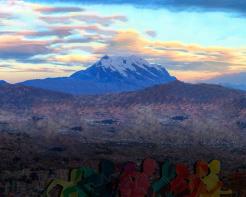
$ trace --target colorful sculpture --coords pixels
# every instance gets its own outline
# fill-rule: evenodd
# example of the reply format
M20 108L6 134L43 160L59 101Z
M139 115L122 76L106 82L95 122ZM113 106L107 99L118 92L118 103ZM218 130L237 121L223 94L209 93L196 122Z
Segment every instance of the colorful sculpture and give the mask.
M120 177L119 184L119 192L121 197L130 197L132 196L132 192L134 188L134 179L136 172L136 163L132 162L129 162L124 166L123 171Z
M100 168L99 173L96 173L78 182L78 186L80 189L81 190L88 194L88 196L99 197L111 197L112 195L113 188L112 187L112 176L114 172L115 167L113 162L107 160L103 160L100 164Z
M176 175L175 179L172 180L170 184L170 190L172 194L176 197L188 197L190 192L189 189L189 182L188 180L190 175L189 170L187 166L183 164L177 164L176 167Z
M81 197L86 197L86 194L81 190L76 187L78 182L91 176L91 175L95 174L95 171L93 169L85 167L83 167L78 169L73 169L70 174L70 179L69 181L65 181L60 179L54 179L49 185L46 191L46 195L47 197L51 197L53 196L50 196L51 189L52 191L55 186L59 185L62 187L62 191L61 192L60 197L74 197L70 195L75 195L77 192L80 196Z
M189 197L201 197L204 193L208 192L206 190L206 185L203 183L202 178L205 178L203 177L207 176L209 170L207 162L200 160L201 161L197 161L195 165L195 174L190 176L189 179L189 188L190 192Z
M152 184L153 192L154 192L153 197L157 197L167 195L172 196L167 187L168 187L171 181L176 175L175 169L173 165L171 164L169 160L166 160L162 166L162 174L161 178L157 181L156 181Z
M155 160L151 159L145 159L143 163L143 167L142 172L137 172L135 163L128 163L124 169L124 171L121 176L119 185L120 189L120 196L123 197L144 197L147 195L150 188L150 178L152 177L155 172L157 165Z
M156 161L152 159L145 159L143 163L143 171L141 172L136 173L134 179L134 189L133 187L132 197L145 197L148 193L151 185L150 180L151 176L152 177L156 170L157 166Z
M233 192L230 190L226 191L222 191L221 189L223 184L220 180L218 174L219 176L220 170L220 161L218 160L214 160L209 163L209 167L210 171L209 175L203 178L203 182L204 182L206 186L207 192L207 193L202 195L205 197L220 197L222 193L223 194L229 194Z
M116 173L116 168L113 162L104 159L100 164L99 173L90 168L84 167L72 170L70 174L70 180L66 181L58 179L53 180L46 190L45 196L51 196L50 192L58 185L62 187L62 190L59 197L126 197L147 197L145 196L159 197L219 197L223 194L232 194L232 190L224 191L222 189L222 183L219 178L220 168L220 161L214 160L208 164L204 161L201 160L195 163L195 174L191 175L188 168L185 164L180 164L172 165L167 159L162 166L162 174L160 179L152 182L153 175L155 174L157 167L156 161L152 159L144 159L142 166L142 171L137 171L137 165L133 162L128 162L123 168L121 173L122 166ZM116 177L120 174L119 179Z

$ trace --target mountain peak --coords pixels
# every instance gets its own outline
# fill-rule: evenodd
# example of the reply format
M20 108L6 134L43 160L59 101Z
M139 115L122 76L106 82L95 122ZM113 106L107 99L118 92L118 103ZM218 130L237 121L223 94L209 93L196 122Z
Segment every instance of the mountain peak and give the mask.
M146 70L149 68L154 68L160 70L161 70L161 66L156 64L151 64L147 61L142 58L142 57L134 55L126 56L112 56L104 55L99 61L94 64L96 67L100 67L106 69L108 69L112 71L117 72L124 76L127 76L128 71L137 71L138 69L139 68L145 70Z

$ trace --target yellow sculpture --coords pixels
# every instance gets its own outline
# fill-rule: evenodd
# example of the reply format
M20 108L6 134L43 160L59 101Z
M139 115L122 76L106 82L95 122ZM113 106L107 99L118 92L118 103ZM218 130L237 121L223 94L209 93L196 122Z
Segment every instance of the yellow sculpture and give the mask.
M219 174L221 169L220 161L218 160L214 160L209 163L209 167L210 171L209 175L203 178L203 181L206 186L206 193L202 194L201 197L219 197L223 194L230 194L233 192L230 190L226 191L222 191L222 187L223 183L221 182L219 178Z

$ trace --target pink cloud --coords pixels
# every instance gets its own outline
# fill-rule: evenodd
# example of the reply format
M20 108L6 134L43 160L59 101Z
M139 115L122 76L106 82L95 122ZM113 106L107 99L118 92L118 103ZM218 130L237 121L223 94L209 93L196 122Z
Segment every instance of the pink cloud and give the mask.
M59 13L74 12L80 12L84 11L84 9L77 7L59 7L43 6L39 6L41 7L37 7L35 10L44 14L50 14Z
M50 51L48 47L49 43L48 41L28 40L21 36L11 35L1 35L0 38L0 50L1 58L13 58L17 59L20 58L24 59L32 56L36 54L48 53Z

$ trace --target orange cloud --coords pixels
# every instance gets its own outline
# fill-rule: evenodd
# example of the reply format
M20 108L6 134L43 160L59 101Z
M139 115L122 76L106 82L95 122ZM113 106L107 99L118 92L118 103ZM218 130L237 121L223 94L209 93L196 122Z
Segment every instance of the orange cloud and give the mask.
M29 61L27 62L36 61L34 66L35 68L37 61L44 63L53 62L48 66L55 67L56 63L69 66L89 64L94 61L100 56L105 54L114 55L123 55L136 54L142 56L153 63L159 63L166 67L175 75L184 80L195 80L199 78L211 77L222 73L246 71L246 48L228 48L215 46L211 47L206 47L195 44L187 44L175 41L170 42L155 40L153 36L150 40L134 30L118 31L114 29L111 25L118 22L123 22L127 21L127 17L120 15L115 15L103 16L97 13L83 12L82 7L66 7L48 6L36 3L28 3L21 0L15 1L8 1L0 7L0 23L2 31L0 34L0 63L10 59L22 62ZM155 36L155 32L151 30L145 32L146 35ZM89 52L88 56L80 54L84 54ZM21 70L21 64L17 64ZM63 13L58 15L52 13ZM49 76L48 71L45 75Z
M193 82L200 81L212 78L220 75L220 72L216 72L202 71L204 72L198 71L190 71L174 70L170 70L170 74L174 76L180 80L188 82Z
M91 62L96 61L96 57L95 57L91 55L89 56L88 54L87 56L79 54L69 54L65 55L57 55L53 57L51 57L47 60L51 61L64 64L64 63L67 64L88 64L86 63Z
M27 80L35 78L38 79L49 77L60 77L69 75L75 72L75 71L83 69L85 67L79 66L75 66L71 67L59 65L59 66L48 63L44 63L36 64L19 62L14 60L6 60L3 62L0 61L0 78L13 83L20 82L24 80Z
M207 71L211 72L210 75L215 74L218 72L225 72L239 66L245 70L246 70L245 52L246 49L239 49L219 47L204 47L199 45L191 44L185 44L178 42L151 41L143 37L137 32L133 30L129 30L127 31L120 31L103 47L100 48L95 52L103 54L115 54L119 55L138 54L145 57L151 61L160 63L172 70L181 71L185 71L189 70L194 71Z

